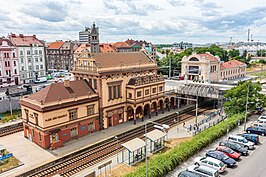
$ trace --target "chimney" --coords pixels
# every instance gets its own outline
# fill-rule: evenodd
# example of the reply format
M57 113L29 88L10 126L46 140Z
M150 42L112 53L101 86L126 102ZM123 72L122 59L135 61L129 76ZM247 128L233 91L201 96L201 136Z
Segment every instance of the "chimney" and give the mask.
M64 80L64 87L66 87L66 88L70 87L70 81L68 80Z
M36 38L36 35L34 33L33 38Z
M24 37L23 34L19 34L19 37L23 38Z
M16 34L11 34L11 37L16 37Z

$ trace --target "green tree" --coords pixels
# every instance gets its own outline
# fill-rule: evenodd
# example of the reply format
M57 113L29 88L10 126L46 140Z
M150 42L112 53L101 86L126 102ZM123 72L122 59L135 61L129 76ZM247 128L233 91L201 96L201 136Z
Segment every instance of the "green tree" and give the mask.
M247 57L247 50L244 50L242 57L245 58Z
M248 110L252 111L256 109L255 108L259 106L263 106L264 108L266 101L266 96L260 93L259 93L262 89L260 83L252 83L251 81L247 81L245 82L239 82L238 86L234 87L227 91L224 96L227 101L224 104L225 109L226 113L230 114L234 114L241 113L245 112L245 108L246 103L247 93L248 91Z
M228 54L229 58L234 58L238 56L239 56L239 50L232 49L234 50L230 50Z

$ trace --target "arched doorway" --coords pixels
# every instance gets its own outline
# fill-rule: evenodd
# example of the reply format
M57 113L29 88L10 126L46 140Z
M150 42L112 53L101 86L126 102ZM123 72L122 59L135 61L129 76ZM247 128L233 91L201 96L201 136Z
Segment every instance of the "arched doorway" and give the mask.
M166 98L164 104L165 102L165 106L168 110L169 111L170 111L169 98Z
M128 106L127 109L127 120L130 121L134 120L134 111L132 107L130 106Z
M136 119L143 119L142 108L142 106L138 106L136 110Z
M164 113L164 104L163 100L159 100L158 108L159 106L159 108L162 112L163 115Z
M151 113L150 104L146 104L144 107L144 116L142 117L147 116L148 116L150 120L151 116Z
M158 102L153 102L151 105L151 111L152 113L155 112L155 115L158 116L157 103Z

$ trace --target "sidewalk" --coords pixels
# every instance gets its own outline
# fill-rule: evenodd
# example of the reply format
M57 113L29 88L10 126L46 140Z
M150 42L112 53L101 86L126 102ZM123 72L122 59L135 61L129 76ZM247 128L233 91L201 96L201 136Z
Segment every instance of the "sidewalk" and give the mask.
M23 122L22 121L22 119L18 119L16 120L4 123L0 123L0 128L4 127L15 124Z

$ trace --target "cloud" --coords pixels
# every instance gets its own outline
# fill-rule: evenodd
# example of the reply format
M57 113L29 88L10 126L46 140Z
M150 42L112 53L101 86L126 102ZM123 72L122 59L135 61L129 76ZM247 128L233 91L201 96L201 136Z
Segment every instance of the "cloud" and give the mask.
M43 1L34 3L28 3L23 6L20 10L20 12L32 17L39 18L39 19L51 22L57 22L64 21L67 16L69 15L68 12L68 6L59 2L55 1Z
M144 5L142 1L141 1L127 0L103 0L104 7L109 10L113 11L116 15L130 15L143 16L147 16L148 14L149 13L155 11L163 10L165 9L161 7L154 4L146 3Z
M184 6L188 3L187 2L180 0L168 0L168 1L172 6L176 7L180 6Z

